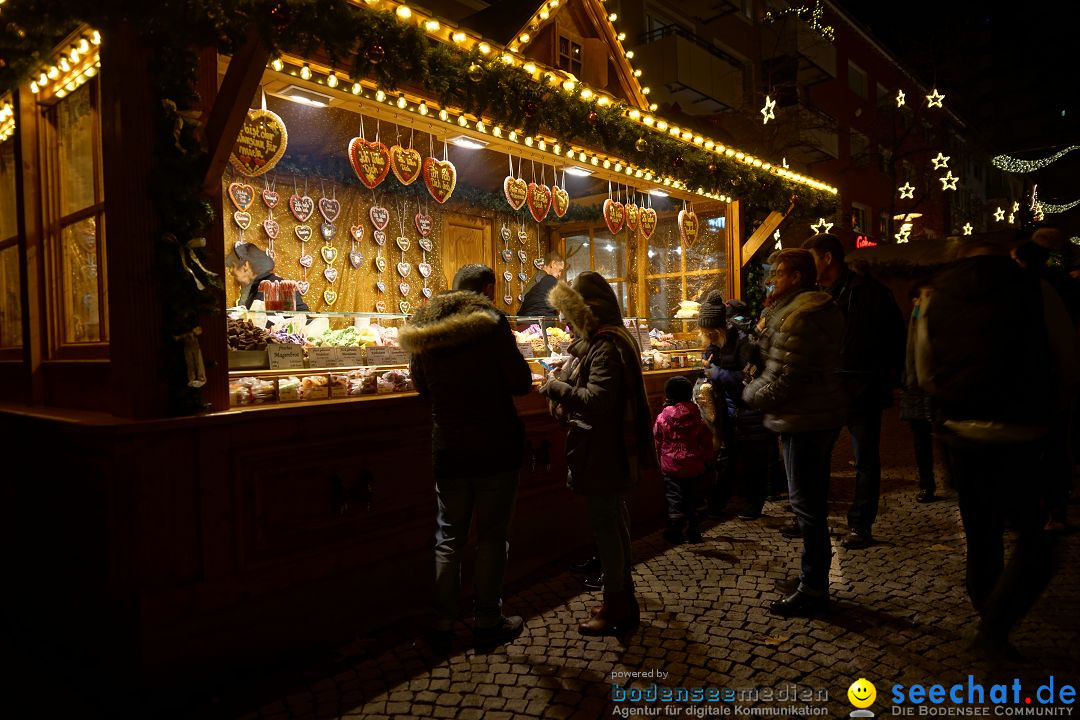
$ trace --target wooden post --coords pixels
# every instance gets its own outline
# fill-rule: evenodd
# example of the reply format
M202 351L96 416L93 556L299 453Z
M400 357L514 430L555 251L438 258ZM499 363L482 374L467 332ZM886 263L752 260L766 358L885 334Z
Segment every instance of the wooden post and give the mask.
M742 299L742 240L741 203L738 199L727 205L725 225L727 229L726 238L726 250L725 254L727 267L726 290L728 298L736 299Z
M19 247L23 342L23 365L17 377L31 380L20 399L28 403L41 403L45 396L44 380L40 369L47 350L47 336L44 332L45 291L42 280L44 252L43 230L41 224L41 181L39 157L39 122L40 114L34 94L24 85L15 92L13 106L17 128L15 152L15 165L21 172L16 187L16 205L18 216L18 232L22 240Z

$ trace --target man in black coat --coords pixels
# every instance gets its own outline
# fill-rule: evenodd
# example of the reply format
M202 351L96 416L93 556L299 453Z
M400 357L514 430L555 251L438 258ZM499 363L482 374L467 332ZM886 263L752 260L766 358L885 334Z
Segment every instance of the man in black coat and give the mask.
M550 303L548 297L565 268L565 261L560 255L552 253L548 255L546 262L525 289L522 302L517 312L518 316L528 317L533 316L557 316L558 312Z
M802 244L814 254L819 285L831 295L845 315L845 329L842 351L840 377L850 404L846 423L852 442L856 467L855 496L848 513L849 531L842 544L847 549L862 549L873 543L872 527L877 518L881 485L880 446L882 410L891 404L891 390L898 386L904 364L906 324L890 290L872 277L852 271L845 262L843 246L835 235L817 234Z
M509 322L493 305L495 273L485 265L466 265L456 273L452 291L440 294L415 313L399 335L400 346L411 354L412 379L419 393L432 402L432 447L437 503L437 526L435 556L435 619L430 637L436 650L448 652L458 612L461 558L474 511L477 517L478 548L476 557L474 641L483 647L514 640L522 631L522 617L502 615L502 588L508 551L507 536L515 502L524 445L524 429L511 396L529 393L532 383L531 370L517 348Z

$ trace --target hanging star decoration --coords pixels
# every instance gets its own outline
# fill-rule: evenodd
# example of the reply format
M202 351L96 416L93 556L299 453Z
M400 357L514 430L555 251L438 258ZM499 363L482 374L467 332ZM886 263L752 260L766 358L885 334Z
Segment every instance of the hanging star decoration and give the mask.
M910 222L902 224L899 232L894 235L898 244L901 244L909 242L912 224Z
M896 97L897 107L901 107L905 105L906 102L904 90L899 90Z
M994 219L999 222L1004 220L1005 213L1004 209L999 206L994 213Z
M908 182L904 186L899 187L900 199L913 199L914 187Z
M942 108L945 95L939 93L936 87L931 94L926 96L928 103L928 107L935 107Z
M973 230L973 226L968 221L962 228L964 235L971 235Z
M827 222L825 218L819 218L818 223L810 225L816 234L827 233L830 231L834 224L830 222Z
M938 179L943 183L943 190L957 190L957 185L958 177L953 176L950 169L945 176Z
M790 167L786 159L786 157L782 157L782 167L786 169L789 169Z
M1019 202L1015 201L1013 205L1012 212L1014 213L1019 211Z
M778 250L783 249L781 238L781 234L779 229L777 229L773 236L776 241L775 244L774 249Z
M767 95L765 98L765 105L760 111L763 116L763 124L767 124L770 119L775 119L774 109L776 104L777 103Z
M939 151L938 155L930 161L933 162L935 170L944 169L948 168L948 163L952 156L945 156Z
M1014 224L1015 220L1015 214L1011 212L1008 216L1007 222L1010 224Z

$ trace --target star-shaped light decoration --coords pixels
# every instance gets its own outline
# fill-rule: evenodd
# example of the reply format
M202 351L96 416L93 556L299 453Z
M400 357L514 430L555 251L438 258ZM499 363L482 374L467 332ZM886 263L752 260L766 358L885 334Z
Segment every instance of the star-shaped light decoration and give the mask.
M973 230L973 226L968 222L962 227L963 235L971 235Z
M830 222L827 222L825 218L819 218L818 223L811 225L811 229L817 234L826 233L830 231L834 224Z
M999 222L1005 220L1005 211L999 206L994 213L994 219Z
M912 224L910 222L902 224L899 232L894 235L898 244L901 244L909 242Z
M763 124L767 124L770 119L775 119L774 109L776 104L777 103L767 95L765 98L765 105L760 111L763 116Z
M943 107L942 103L945 97L945 94L940 94L936 88L935 88L931 94L926 96L928 103L928 107L936 107L941 108Z
M779 229L777 229L773 236L776 242L774 248L777 250L783 249L781 238L781 233Z
M934 164L934 170L945 169L948 167L948 163L952 156L945 156L939 151L938 155L930 161Z
M957 190L957 185L958 177L953 176L950 169L945 176L938 179L943 183L943 190Z
M1015 213L1019 211L1019 202L1015 201L1013 205L1012 212Z
M904 186L899 187L900 199L913 199L914 187L908 182Z
M790 169L790 167L786 159L786 157L782 157L782 167L786 169Z
M897 107L901 107L905 105L906 102L904 90L899 90L896 97Z
M1015 220L1015 214L1011 212L1008 216L1007 222L1010 224L1014 224Z

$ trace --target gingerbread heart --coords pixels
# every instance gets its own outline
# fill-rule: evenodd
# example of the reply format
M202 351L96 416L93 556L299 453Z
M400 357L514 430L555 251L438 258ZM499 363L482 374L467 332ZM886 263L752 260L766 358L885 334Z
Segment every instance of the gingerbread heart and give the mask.
M297 288L302 296L306 296L310 288L310 283L306 281L302 280L297 282Z
M500 231L501 238L504 242L508 242L513 234L508 226L503 226Z
M364 238L365 231L364 227L359 225L355 225L350 227L350 233L355 241L360 241Z
M377 256L374 261L378 272L385 272L387 264L385 257Z
M410 240L406 237L400 236L395 239L395 243L403 253L408 251L410 244Z
M519 230L517 236L520 244L524 244L528 241L528 234L526 230L522 229Z
M550 210L552 202L552 194L550 190L546 185L534 183L529 183L528 187L527 202L530 213L537 222L542 222Z
M508 283L511 282L513 278L513 274L509 271L504 271L503 276L504 280Z
M536 269L542 269L544 265L544 258L537 258L533 260L533 264Z
M236 211L233 215L234 220L241 229L246 230L250 226L252 218L250 213L242 211Z
M527 280L527 274L524 272L518 272L517 276L520 282L525 283Z
M325 301L328 305L333 305L337 299L339 295L333 290L328 288L324 290L323 297Z
M500 254L502 258L505 263L510 263L513 258L513 251L509 249L503 249Z
M403 278L408 277L411 270L411 265L407 262L403 261L396 264L396 269L399 275Z
M336 226L328 222L323 222L320 226L320 230L324 241L331 242L336 235L337 230Z
M331 267L324 268L323 272L324 276L329 283L334 283L338 278L339 274L337 269L331 266Z
M382 230L374 230L373 233L373 239L379 246L383 246L385 243L387 238L386 233Z
M433 228L433 220L431 216L423 213L417 213L414 219L414 223L419 234L423 237L429 237Z
M604 201L603 208L603 212L605 223L610 231L613 235L619 232L624 225L626 220L625 209L622 203L609 199Z
M369 210L369 216L375 228L379 230L384 230L388 223L391 215L387 209L377 205L373 205Z
M503 186L504 194L509 204L515 211L521 209L527 200L528 192L528 184L522 179L508 176L504 179Z
M338 256L338 250L332 246L323 246L320 250L323 259L328 265L332 265L336 260Z
M270 110L248 110L236 138L235 145L229 159L237 170L246 176L258 176L272 169L281 158L286 150L288 138L286 127L281 118Z
M411 303L405 300L403 300L398 302L398 307L401 313L406 315L410 313L411 309Z
M421 291L425 298L431 299L433 292L432 288L424 286Z
M376 313L386 313L386 303L382 300L377 300L374 306Z
M266 250L266 254L272 259L276 259L276 254L273 248L267 248Z
M508 306L512 305L513 303L513 297L509 295L505 295L503 298L504 303Z
M633 203L629 203L624 206L626 217L626 227L631 231L635 231L638 229L639 215L639 209L637 205Z
M698 238L699 234L699 222L696 213L684 210L680 210L678 217L678 221L681 240L686 248L691 248Z
M246 211L251 205L255 197L255 190L252 186L245 183L233 182L228 187L227 192L230 199L238 211Z
M370 189L374 189L383 181L390 170L390 156L387 147L382 142L370 142L360 137L356 137L351 139L348 145L348 155L350 163L360 182Z
M312 230L310 226L306 225L299 225L294 228L294 233L301 242L307 242L312 236Z
M307 268L311 268L313 264L313 255L305 254L299 257L299 263L302 267Z
M280 199L279 193L265 188L261 193L262 199L267 208L272 209L277 205Z
M401 295L407 297L411 289L410 285L408 283L400 282L398 288Z
M561 218L565 216L568 211L570 200L568 192L563 188L556 186L552 186L553 204L553 208L557 217Z
M415 181L420 175L422 163L422 156L417 150L403 148L398 145L394 145L390 149L391 168L394 174L403 185L408 185Z
M528 256L525 250L518 250L518 256L520 263L526 263L528 260Z
M262 224L268 238L272 240L278 237L280 229L279 223L271 218L267 218Z
M524 298L524 297L523 293L519 293L517 296L517 298L518 302L522 302Z
M428 278L431 274L433 270L432 266L428 263L424 262L420 262L417 266L418 271L423 278Z
M365 257L360 252L356 251L351 251L348 256L350 263L354 269L359 269Z
M418 241L418 245L426 252L432 252L433 248L433 245L430 239L426 238L422 238Z
M451 196L456 186L457 171L452 162L448 161L440 161L432 157L426 157L423 162L422 171L424 182L433 198L441 204L446 202Z
M657 226L657 214L655 210L651 208L641 208L639 214L639 226L643 237L647 240L654 234Z
M386 289L386 283L380 280L376 284L376 288L379 293L385 293Z
M300 196L296 194L291 194L289 201L290 210L299 223L304 223L313 215L315 204L311 197L306 195Z
M340 214L341 206L339 200L322 197L318 202L319 210L327 223L333 223Z

